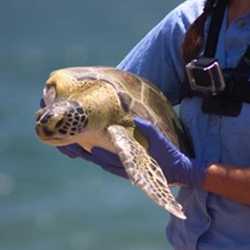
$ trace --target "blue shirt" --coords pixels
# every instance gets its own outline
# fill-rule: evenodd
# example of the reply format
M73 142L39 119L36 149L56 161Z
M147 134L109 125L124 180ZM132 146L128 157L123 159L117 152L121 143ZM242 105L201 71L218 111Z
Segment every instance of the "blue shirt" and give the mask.
M204 164L215 162L240 166L242 168L250 166L250 105L244 102L240 115L236 117L229 117L204 114L201 110L201 99L197 97L180 99L181 93L181 86L184 76L184 67L180 49L185 34L191 23L202 13L204 0L187 0L166 16L152 31L148 33L118 66L121 69L135 73L149 79L161 89L173 104L180 104L180 116L185 126L192 138L197 159ZM250 207L232 201L200 189L186 188L181 188L178 199L185 209L188 219L183 221L172 216L167 229L167 236L175 250L250 250ZM227 11L226 11L219 39L216 56L222 67L235 67L246 49L250 42L250 14L237 19L228 26L227 21ZM205 31L209 28L207 24Z

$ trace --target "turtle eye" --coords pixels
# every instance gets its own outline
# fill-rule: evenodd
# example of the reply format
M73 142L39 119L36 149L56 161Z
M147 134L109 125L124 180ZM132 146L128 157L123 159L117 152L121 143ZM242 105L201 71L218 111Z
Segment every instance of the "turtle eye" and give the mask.
M47 106L53 103L56 97L56 91L55 86L46 86L43 91L43 99L45 103L46 107Z

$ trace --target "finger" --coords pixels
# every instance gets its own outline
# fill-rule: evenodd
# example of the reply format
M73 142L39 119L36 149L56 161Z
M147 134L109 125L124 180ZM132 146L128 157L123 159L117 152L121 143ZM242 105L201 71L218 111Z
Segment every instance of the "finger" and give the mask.
M145 136L149 139L150 145L151 150L155 149L155 150L159 151L161 147L167 148L170 150L177 150L176 146L162 133L158 127L154 126L151 122L139 117L135 117L134 120L134 121L136 125Z
M67 156L71 158L76 158L77 156L75 153L70 150L65 146L61 146L63 147L56 147L60 152Z
M105 162L105 164L109 164L114 166L121 167L123 168L122 164L118 156L115 154L102 148L98 147L93 147L92 149L92 153L93 157L95 157L100 161Z
M81 158L86 158L88 156L88 152L83 149L82 147L77 144L69 144L71 145L57 147L58 150L64 154L65 154L70 157L72 158L83 157Z
M143 134L149 139L151 143L156 139L154 138L158 138L161 132L160 133L159 129L154 126L151 122L137 116L133 118L135 124L139 129L142 133Z

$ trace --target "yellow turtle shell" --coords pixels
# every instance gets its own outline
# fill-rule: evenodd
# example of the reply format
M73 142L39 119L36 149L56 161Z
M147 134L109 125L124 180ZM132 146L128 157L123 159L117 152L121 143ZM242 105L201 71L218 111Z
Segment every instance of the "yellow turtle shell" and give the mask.
M57 81L57 91L60 96L60 86L63 88L66 81L73 83L68 88L69 92L74 89L74 86L84 85L88 80L100 80L112 85L117 92L121 102L123 109L133 115L137 115L148 120L158 127L164 134L167 137L183 152L191 155L191 145L184 131L183 127L172 106L163 93L154 85L147 80L134 74L110 67L74 67L70 68L60 69L51 73L51 75L47 85L50 85Z

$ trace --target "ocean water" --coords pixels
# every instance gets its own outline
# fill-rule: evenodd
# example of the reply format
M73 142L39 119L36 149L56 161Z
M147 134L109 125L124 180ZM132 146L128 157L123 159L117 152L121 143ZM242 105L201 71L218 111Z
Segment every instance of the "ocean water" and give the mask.
M165 237L165 229L168 219L168 214L156 206L145 196L128 182L82 160L70 160L53 148L39 142L34 133L34 112L37 110L44 82L52 70L63 67L81 65L108 65L115 66L142 37L175 6L182 1L177 1L109 0L103 1L91 0L22 0L1 1L0 20L0 140L0 250L98 250L102 249L117 250L152 250L171 249Z

